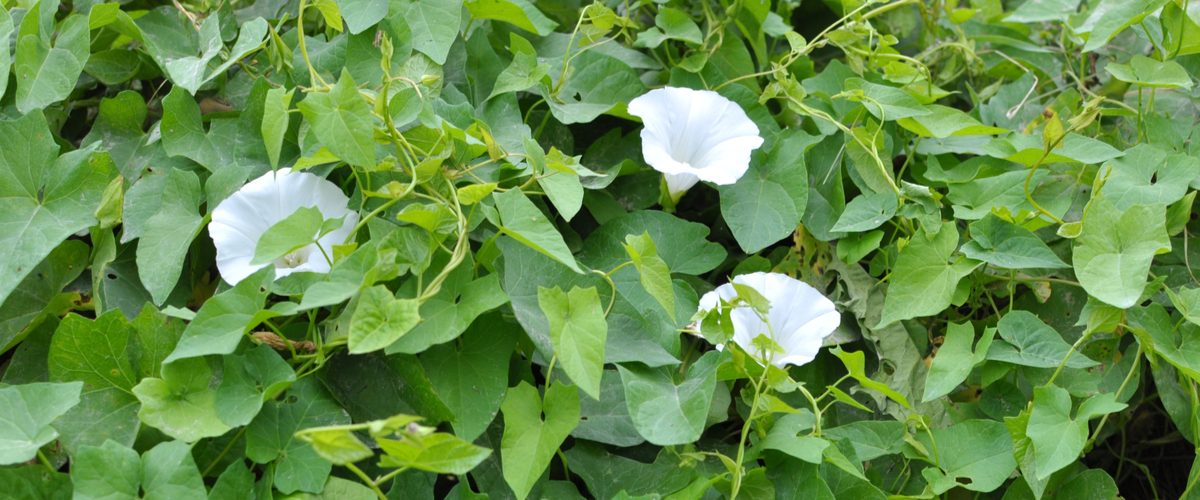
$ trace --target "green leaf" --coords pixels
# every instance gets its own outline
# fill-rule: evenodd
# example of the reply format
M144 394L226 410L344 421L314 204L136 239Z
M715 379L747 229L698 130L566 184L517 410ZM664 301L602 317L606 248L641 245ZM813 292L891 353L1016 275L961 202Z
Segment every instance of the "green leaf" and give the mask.
M548 75L551 69L550 65L546 63L539 64L536 54L519 52L514 55L512 62L498 77L491 93L489 99L509 92L524 91L538 84L542 79Z
M799 224L808 203L808 175L803 153L818 139L798 131L780 137L768 154L762 150L753 152L750 170L733 185L720 187L722 216L732 230L740 247L748 253L754 253L790 235Z
M623 447L634 446L644 442L633 423L628 411L623 385L618 370L609 368L603 371L600 387L600 398L596 400L591 398L581 398L581 421L572 433L572 437Z
M850 440L853 444L859 458L863 460L873 460L879 457L900 452L904 444L903 438L905 431L903 422L894 421L879 421L863 420L840 426L824 431L826 437L833 440Z
M217 416L227 425L238 426L249 424L262 408L264 401L272 399L296 380L296 373L270 346L263 344L246 351L244 355L225 355L223 364L224 368L220 385L217 389L214 404Z
M719 352L711 351L699 358L688 368L686 376L677 381L674 377L676 370L672 368L654 368L632 363L618 365L625 391L629 413L639 433L651 443L662 446L691 443L697 440L704 430L716 382L717 369L721 356Z
M1115 36L1126 28L1140 22L1146 17L1161 8L1168 0L1136 0L1132 1L1106 0L1096 7L1091 15L1076 32L1081 33L1090 33L1082 50L1084 52L1092 52L1104 46Z
M848 98L852 101L859 102L877 119L890 121L932 114L930 110L926 109L917 99L903 90L888 86L868 82L860 78L850 78L843 83Z
M386 419L397 414L424 415L426 421L432 424L447 421L453 421L455 417L435 392L419 361L415 356L403 354L385 355L377 352L364 355L342 355L333 357L322 375L323 382L354 420L359 421Z
M219 141L214 142L215 137L210 137L203 127L201 111L194 98L182 87L173 87L171 91L162 101L163 118L159 125L162 136L163 147L170 156L184 156L206 167L211 171L215 171L225 163L225 157L222 153L223 148Z
M696 23L683 12L679 10L668 7L660 8L655 19L655 25L662 31L662 36L668 39L674 39L699 44L703 43L703 35Z
M142 422L158 429L168 436L190 443L202 438L220 436L231 429L218 418L215 406L216 391L210 388L212 372L204 358L190 358L163 365L161 378L144 378L132 391L143 405L137 416Z
M256 265L268 263L280 258L300 248L311 244L319 238L325 220L319 208L313 205L312 207L301 207L287 217L273 225L264 232L257 243L251 265ZM333 249L326 249L327 253Z
M638 497L661 498L686 486L697 470L682 463L678 455L667 449L660 449L651 464L616 454L595 443L580 440L569 450L565 452L570 471L580 476L588 487L588 491L596 498L628 498L619 496L619 492Z
M1181 335L1177 334L1174 327L1175 323L1164 308L1158 304L1152 304L1147 307L1137 307L1126 310L1126 317L1134 332L1144 332L1152 342L1154 352L1183 373L1193 377L1200 376L1200 357L1195 335L1196 329L1189 323L1182 325L1181 330L1186 333Z
M140 459L135 451L108 440L102 446L82 446L76 454L71 471L71 478L75 486L75 498L87 500L139 500L205 500L208 496L202 479L192 456L190 446L180 441L162 442L150 450ZM143 495L139 495L139 490L145 491Z
M169 363L175 360L214 354L232 354L246 333L257 324L252 321L263 307L267 293L263 284L273 281L273 268L268 266L240 282L231 289L216 295L206 301L186 328L174 350L162 363Z
M676 320L674 289L669 270L666 264L658 255L655 243L646 231L640 236L626 235L626 242L624 246L639 274L641 285L663 308L672 319Z
M0 352L14 346L29 333L28 326L47 309L66 286L77 278L88 265L89 247L79 240L67 240L59 245L20 282L6 300L0 304Z
M312 377L298 380L280 401L269 401L265 403L261 412L247 428L246 438L246 456L257 463L264 464L274 462L274 487L286 494L298 491L320 493L333 465L317 455L310 445L294 436L295 432L305 428L350 424L350 418L345 412Z
M262 136L264 140L272 169L278 167L284 139L288 129L290 119L289 114L290 105L295 91L280 87L270 89L266 95L261 130Z
M1125 210L1134 205L1172 204L1182 199L1188 190L1188 183L1200 176L1200 159L1183 154L1172 154L1145 143L1126 150L1125 156L1111 160L1108 164L1112 169L1100 192L1120 210Z
M957 487L979 492L990 492L1000 487L1017 467L1008 430L1003 423L990 420L969 420L948 428L932 430L933 442L926 433L918 433L916 437L927 449L932 449L933 443L953 443L939 448L938 467L932 467L922 470L922 474L932 488L933 493L938 495Z
M143 455L141 468L143 500L166 500L170 499L191 500L203 500L207 498L204 484L193 458L191 447L182 441L170 441L159 444Z
M112 441L106 441L100 446L83 446L74 453L70 474L76 490L74 497L83 500L115 499L120 500L137 500L141 498L139 492L141 481L141 465L139 457L135 451Z
M727 251L720 245L706 240L711 230L705 225L688 221L660 211L646 210L630 213L607 222L589 235L579 258L588 265L596 269L612 269L629 260L629 255L625 248L627 235L645 233L655 242L656 252L663 260L672 273L691 275L704 274L714 269L726 259Z
M380 439L376 442L387 455L382 458L380 465L386 467L400 467L409 468L442 474L451 474L462 475L473 469L491 454L491 450L470 443L448 433L436 433L426 436L405 435L402 440Z
M865 127L854 127L849 134L843 134L844 140L844 154L850 162L861 181L869 191L876 193L894 193L889 180L893 175L888 167L890 161L890 155L886 148L886 141L883 133L869 132ZM877 155L883 166L875 160Z
M1122 410L1127 405L1115 402L1113 393L1100 394L1082 402L1076 412L1075 418L1071 417L1071 398L1066 389L1051 385L1034 388L1033 408L1026 432L1033 445L1038 479L1042 479L1074 462L1082 451L1089 431L1088 420L1093 417Z
M564 125L590 122L600 115L611 110L620 103L625 103L644 93L645 85L629 65L622 61L594 50L579 53L572 59L572 66L575 70L555 96L550 95L550 89L542 83L538 85L539 92L546 101L554 117Z
M57 4L38 2L27 12L18 33L13 71L17 81L16 102L18 110L23 114L27 115L67 98L74 89L90 54L89 46L91 41L87 16L70 15L63 21L52 46L51 37L54 25L46 26L38 22L43 4L51 8Z
M324 427L305 429L296 433L296 437L310 444L318 455L334 464L343 466L372 457L375 453L353 434L354 426L329 426Z
M972 346L975 337L973 328L970 323L959 324L948 323L943 345L938 349L927 374L922 401L932 401L949 393L965 380L975 366L983 362L988 354L995 330L987 328L972 353Z
M137 348L135 332L120 311L114 310L101 315L93 321L74 314L65 317L52 338L48 361L50 380L54 382L84 382L84 388L78 404L59 417L56 427L61 435L60 440L68 450L73 451L84 445L96 445L112 440L123 446L131 446L138 430L137 412L140 405L132 390L139 378L131 360L131 353Z
M0 465L11 465L31 460L36 456L39 448L58 438L58 431L50 424L80 402L80 393L83 387L83 382L57 383L34 383L7 387L0 389Z
M744 177L738 183L722 190L721 201L723 217L733 231L742 249L748 253L754 253L781 240L793 232L800 221L800 217L791 201L789 194L784 188L775 182L760 180L755 180L751 177Z
M1118 488L1113 478L1106 472L1100 469L1088 469L1081 472L1066 482L1058 489L1055 498L1059 500L1083 500L1087 499L1100 500L1116 500L1120 498Z
M1180 287L1177 294L1168 287L1165 289L1172 304L1179 313L1186 319L1194 324L1200 325L1200 288L1194 288Z
M7 492L13 492L11 496L14 500L41 500L45 499L66 500L72 498L73 490L73 485L69 475L65 473L49 473L42 465L30 465L22 467L0 469L0 488Z
M545 36L552 32L559 24L548 18L538 10L536 6L524 0L469 0L463 4L474 19L490 19L508 22L522 29L540 36Z
M155 305L163 303L175 287L180 277L186 256L193 240L202 228L205 221L198 212L202 199L199 180L194 173L173 168L169 173L161 197L161 209L147 220L137 253L137 264L143 285L151 294Z
M990 135L1000 134L1008 131L1001 128L985 126L973 117L957 109L940 105L933 104L924 106L931 113L901 119L897 121L898 125L923 137L943 139L949 137Z
M964 244L961 249L966 256L1001 268L1012 269L1035 268L1064 268L1069 267L1032 231L1001 218L992 212L983 218L970 224L969 229L972 240Z
M538 287L538 302L549 323L551 342L564 370L575 384L594 399L599 399L600 383L604 361L604 348L607 335L607 325L601 303L595 287L584 288L574 287L565 294L558 286L552 289Z
M1071 350L1071 346L1065 342L1055 329L1046 324L1031 312L1018 310L1004 315L997 325L1002 342L993 343L987 353L987 360L1001 361L1024 366L1046 368L1057 368ZM1099 364L1081 354L1075 353L1067 361L1066 366L1073 368L1087 368Z
M819 464L823 461L823 451L831 444L827 440L811 436L798 436L797 434L806 431L811 431L815 420L810 411L805 413L787 414L777 420L775 424L757 446L763 449L776 450L810 463Z
M949 262L958 242L958 233L954 222L945 222L937 234L931 236L924 228L902 249L892 272L881 318L876 328L888 325L895 321L939 314L950 305L960 280L979 266L980 262L969 258L959 258Z
M524 500L549 464L559 447L580 421L580 404L576 386L561 383L552 385L546 391L543 403L536 388L523 381L510 389L501 407L504 419L504 429L501 447L501 460L503 464L503 475L506 482L514 491L518 500Z
M1025 181L1029 178L1030 194L1034 194L1036 188L1048 174L1044 171L1035 172L1031 179L1026 171L1012 171L995 176L977 179L964 183L951 185L947 198L953 203L954 216L961 219L976 220L983 218L996 209L1006 209L1011 213L1018 213L1022 210L1033 212L1037 209L1029 204L1025 194Z
M13 19L6 9L0 9L5 11L0 14L0 95L4 95L6 91L12 63L11 40L14 29Z
M1194 85L1186 69L1174 61L1156 61L1136 53L1128 64L1121 64L1111 63L1104 67L1115 79L1144 87L1165 88L1181 88L1189 91Z
M894 193L889 192L874 194L865 192L847 204L844 212L830 231L837 232L863 232L873 230L892 218L895 214L898 206L898 200Z
M1005 18L1005 22L1022 23L1033 23L1051 21L1066 22L1069 16L1077 11L1080 0L1046 0L1039 2L1028 2L1021 5Z
M502 223L499 229L506 234L540 252L566 265L576 272L583 273L563 240L562 236L541 211L518 189L514 189L493 195Z
M884 235L883 230L875 230L865 233L852 233L838 240L837 251L838 258L847 263L852 263L857 262L870 253L878 249Z
M1073 132L1067 133L1058 146L1045 156L1044 163L1063 162L1090 164L1098 164L1111 159L1122 156L1122 152L1103 142ZM1038 163L1045 153L1043 137L1039 134L1011 134L1006 137L993 139L979 149L990 156L1020 163L1028 167Z
M352 165L363 168L372 169L376 166L376 158L374 134L374 121L371 115L371 107L359 93L355 81L344 68L341 76L335 85L327 92L313 92L297 105L322 144L334 155Z
M208 500L252 500L253 491L255 483L255 474L248 469L243 460L232 463L221 473L209 494Z
M463 4L463 0L397 0L397 7L405 12L403 17L412 30L413 49L423 53L439 65L444 64L452 46L459 33L460 17Z
M174 83L194 95L204 84L222 74L241 59L263 45L269 28L267 22L261 18L256 18L241 25L237 41L222 63L214 65L213 61L225 48L221 38L220 16L209 16L200 27L200 42L201 56L193 55L167 61L165 68Z
M59 156L59 149L41 111L35 111L12 121L0 121L0 144L6 144L0 151L0 195L4 208L0 213L0 302L4 301L29 273L56 247L71 235L97 223L94 213L110 180L117 173L107 153L97 152L97 144Z
M388 15L389 3L384 0L337 0L337 5L346 24L351 34L358 34L375 25Z
M420 359L433 388L457 418L452 424L455 434L464 439L473 442L482 434L498 413L508 388L508 379L494 375L507 372L510 359L517 342L518 329L511 323L501 320L499 314L489 314L471 325L460 337L461 342L436 345L423 353Z
M1083 225L1082 235L1075 239L1073 250L1073 263L1076 274L1082 286L1092 296L1117 308L1128 308L1136 304L1143 291L1154 255L1171 249L1165 226L1165 206L1132 206L1122 212L1106 198L1093 199Z
M543 151L536 141L527 136L522 136L526 152L538 166L539 175L545 175L537 180L548 198L565 220L570 221L579 211L582 206L584 191L579 175L573 172L558 170L547 172Z
M488 275L472 281L473 269L468 260L468 265L460 265L443 284L441 291L420 306L421 322L399 340L388 345L385 352L390 354L399 352L413 354L423 352L431 346L451 341L460 335L482 314L508 302L510 297L500 288L498 275ZM438 270L435 265L433 270L427 272L427 279L432 279Z
M382 285L377 285L362 291L350 321L350 329L348 335L348 347L350 353L358 354L380 350L392 344L411 330L420 322L419 302L414 299L397 299L392 292Z
M870 379L865 372L865 356L862 351L852 352L845 352L839 346L829 351L841 360L846 367L849 376L855 379L862 387L880 392L894 401L899 403L905 407L910 407L907 398L893 390L883 383Z

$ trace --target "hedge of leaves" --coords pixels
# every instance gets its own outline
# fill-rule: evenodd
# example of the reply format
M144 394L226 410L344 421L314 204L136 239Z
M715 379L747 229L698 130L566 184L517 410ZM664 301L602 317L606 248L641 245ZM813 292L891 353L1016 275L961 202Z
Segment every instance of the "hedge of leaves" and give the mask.
M1200 68L1200 6L1188 0L826 0L824 4L777 0L188 0L174 1L6 0L0 24L0 497L27 499L880 499L891 498L1094 499L1200 496L1200 468L1188 475L1200 422L1200 244L1192 210L1200 180L1200 131L1194 76ZM741 159L722 156L696 185L682 191L650 143L668 136L701 149L733 129L750 130ZM665 129L631 103L657 88L727 104L725 118L704 119L695 104L661 108L676 121ZM827 304L837 310L801 356L776 320ZM1179 468L1143 464L1126 447L1127 431L1157 417L1146 446L1173 446ZM799 288L808 299L789 302L749 283L765 279Z

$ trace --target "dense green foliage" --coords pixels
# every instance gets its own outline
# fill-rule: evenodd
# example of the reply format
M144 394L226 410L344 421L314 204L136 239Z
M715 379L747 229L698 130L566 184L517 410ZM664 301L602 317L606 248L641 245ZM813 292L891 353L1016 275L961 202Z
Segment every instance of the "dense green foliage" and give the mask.
M0 22L0 497L27 499L754 499L1087 499L1200 497L1200 467L1191 469L1200 426L1200 243L1192 210L1200 180L1200 119L1194 75L1200 70L1200 6L1185 0L824 0L596 0L129 0L6 0ZM641 119L629 113L632 99L663 86L713 90L741 107L765 140L736 184L699 183L678 198L644 156ZM737 345L728 307L697 315L699 298L739 274L785 273L814 287L835 303L842 322L813 362L780 370L747 351L781 349L768 336ZM233 280L218 274L217 207L254 179L284 167L325 178L349 199L346 216L306 207L279 216L245 254L258 270ZM765 316L776 303L742 286L729 304ZM324 259L330 272L275 273L305 258ZM321 247L329 234L350 235Z

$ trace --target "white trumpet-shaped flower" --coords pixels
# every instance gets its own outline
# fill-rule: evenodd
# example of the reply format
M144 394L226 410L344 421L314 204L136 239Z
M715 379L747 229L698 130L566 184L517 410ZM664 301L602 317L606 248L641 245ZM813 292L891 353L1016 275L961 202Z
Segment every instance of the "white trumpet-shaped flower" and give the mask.
M733 184L747 171L752 151L764 144L758 128L739 105L715 92L669 87L651 91L631 101L628 106L629 114L642 118L644 126L641 135L644 158L654 169L664 174L672 201L678 201L685 191L701 180L719 185Z
M250 182L220 203L212 212L212 219L208 229L217 251L216 262L222 278L230 284L235 284L268 265L275 265L277 279L295 272L327 273L332 267L326 256L332 257L333 246L343 244L358 221L358 214L347 207L349 199L335 184L310 173L281 169L266 174ZM251 264L259 241L267 230L299 209L316 207L325 219L345 218L341 227L322 236L317 242L296 250L270 263Z
M731 311L730 316L734 331L733 340L747 352L762 359L766 358L760 346L755 344L754 339L764 334L782 348L784 352L772 352L769 362L782 369L787 364L802 365L814 360L825 338L838 328L841 318L832 301L807 284L783 274L758 272L736 276L732 282L752 288L771 303L767 316L768 326L750 306L740 306ZM699 310L708 311L719 306L719 298L731 303L738 295L733 284L725 284L706 294L699 300Z

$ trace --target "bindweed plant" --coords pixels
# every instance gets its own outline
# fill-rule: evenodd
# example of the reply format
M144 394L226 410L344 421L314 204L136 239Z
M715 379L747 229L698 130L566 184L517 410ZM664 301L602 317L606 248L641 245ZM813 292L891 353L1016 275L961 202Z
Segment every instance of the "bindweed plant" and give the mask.
M1186 0L830 0L802 4L791 0L186 0L175 1L7 0L0 12L0 498L144 500L514 500L1033 499L1199 498L1200 248L1192 209L1200 183L1200 12Z

